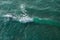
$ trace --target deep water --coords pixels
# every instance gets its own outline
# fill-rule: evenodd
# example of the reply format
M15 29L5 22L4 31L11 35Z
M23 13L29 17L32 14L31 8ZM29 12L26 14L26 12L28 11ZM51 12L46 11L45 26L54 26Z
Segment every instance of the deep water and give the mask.
M51 25L43 24L39 24L32 22L22 23L18 21L17 20L21 17L26 14L30 17L35 17L44 18L48 18L58 22L60 22L60 0L0 0L0 40L60 40L60 27L53 26ZM8 14L13 15L10 17L11 16L3 16L5 15ZM21 9L21 4L25 5L24 6L23 8L23 5ZM16 18L12 18L12 16L15 17L17 18L15 19Z

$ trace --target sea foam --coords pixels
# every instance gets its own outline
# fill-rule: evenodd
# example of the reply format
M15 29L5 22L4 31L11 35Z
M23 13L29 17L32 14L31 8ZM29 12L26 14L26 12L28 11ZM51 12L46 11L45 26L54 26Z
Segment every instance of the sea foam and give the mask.
M11 19L18 21L22 23L32 22L33 20L34 19L28 16L16 17L10 14L5 14L7 15L3 15L3 17L9 18L13 18Z

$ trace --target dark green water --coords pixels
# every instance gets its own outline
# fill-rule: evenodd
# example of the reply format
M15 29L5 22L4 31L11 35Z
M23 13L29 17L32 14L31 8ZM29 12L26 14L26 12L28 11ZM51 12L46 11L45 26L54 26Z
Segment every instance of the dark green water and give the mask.
M45 18L49 18L54 20L60 22L60 1L58 0L0 0L0 40L60 40L60 28L58 27L53 26L49 25L41 24L37 24L32 22L26 23L21 23L18 21L12 19L8 21L7 22L8 18L5 18L1 17L2 15L7 14L11 14L18 17L19 16L24 13L22 11L21 13L20 5L22 4L26 4L26 8L25 9L27 10L27 14L31 17L36 17Z

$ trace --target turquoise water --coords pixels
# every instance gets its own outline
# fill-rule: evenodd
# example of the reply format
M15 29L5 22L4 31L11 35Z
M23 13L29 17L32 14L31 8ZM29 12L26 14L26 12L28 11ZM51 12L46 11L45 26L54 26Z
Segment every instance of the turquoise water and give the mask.
M46 1L42 0L0 0L0 40L60 40L60 28L55 26L44 24L39 24L32 22L23 23L19 22L19 18L21 17L22 19L22 16L26 15L25 14L29 16L30 17L35 17L44 18L48 18L58 22L60 22L60 2L59 4L60 1L58 0L44 0ZM8 14L10 16L5 16ZM23 7L22 5L23 3Z

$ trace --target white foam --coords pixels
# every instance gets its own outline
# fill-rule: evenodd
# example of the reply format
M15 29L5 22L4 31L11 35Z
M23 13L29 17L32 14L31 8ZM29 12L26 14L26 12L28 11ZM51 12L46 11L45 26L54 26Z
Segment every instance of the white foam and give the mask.
M16 17L10 14L6 14L1 17L4 17L16 19Z
M21 23L32 22L33 20L34 19L27 16L24 17L21 17L19 20Z
M12 15L8 14L4 15L2 16L4 17L12 17Z
M26 8L25 7L25 4L21 4L20 7L22 9Z
M21 4L20 7L20 8L22 12L22 13L26 14L27 10L25 9L26 5L25 4Z
M23 13L22 17L19 18L19 20L21 23L32 22L33 20L34 19L30 17L26 14L27 10L25 9L26 5L25 4L21 4L20 6L21 10L24 14Z
M30 22L34 21L32 20L34 19L28 16L25 16L25 15L21 17L17 16L19 17L16 17L10 14L5 14L7 15L3 15L3 17L7 17L8 19L11 18L14 20L18 21L22 23Z

